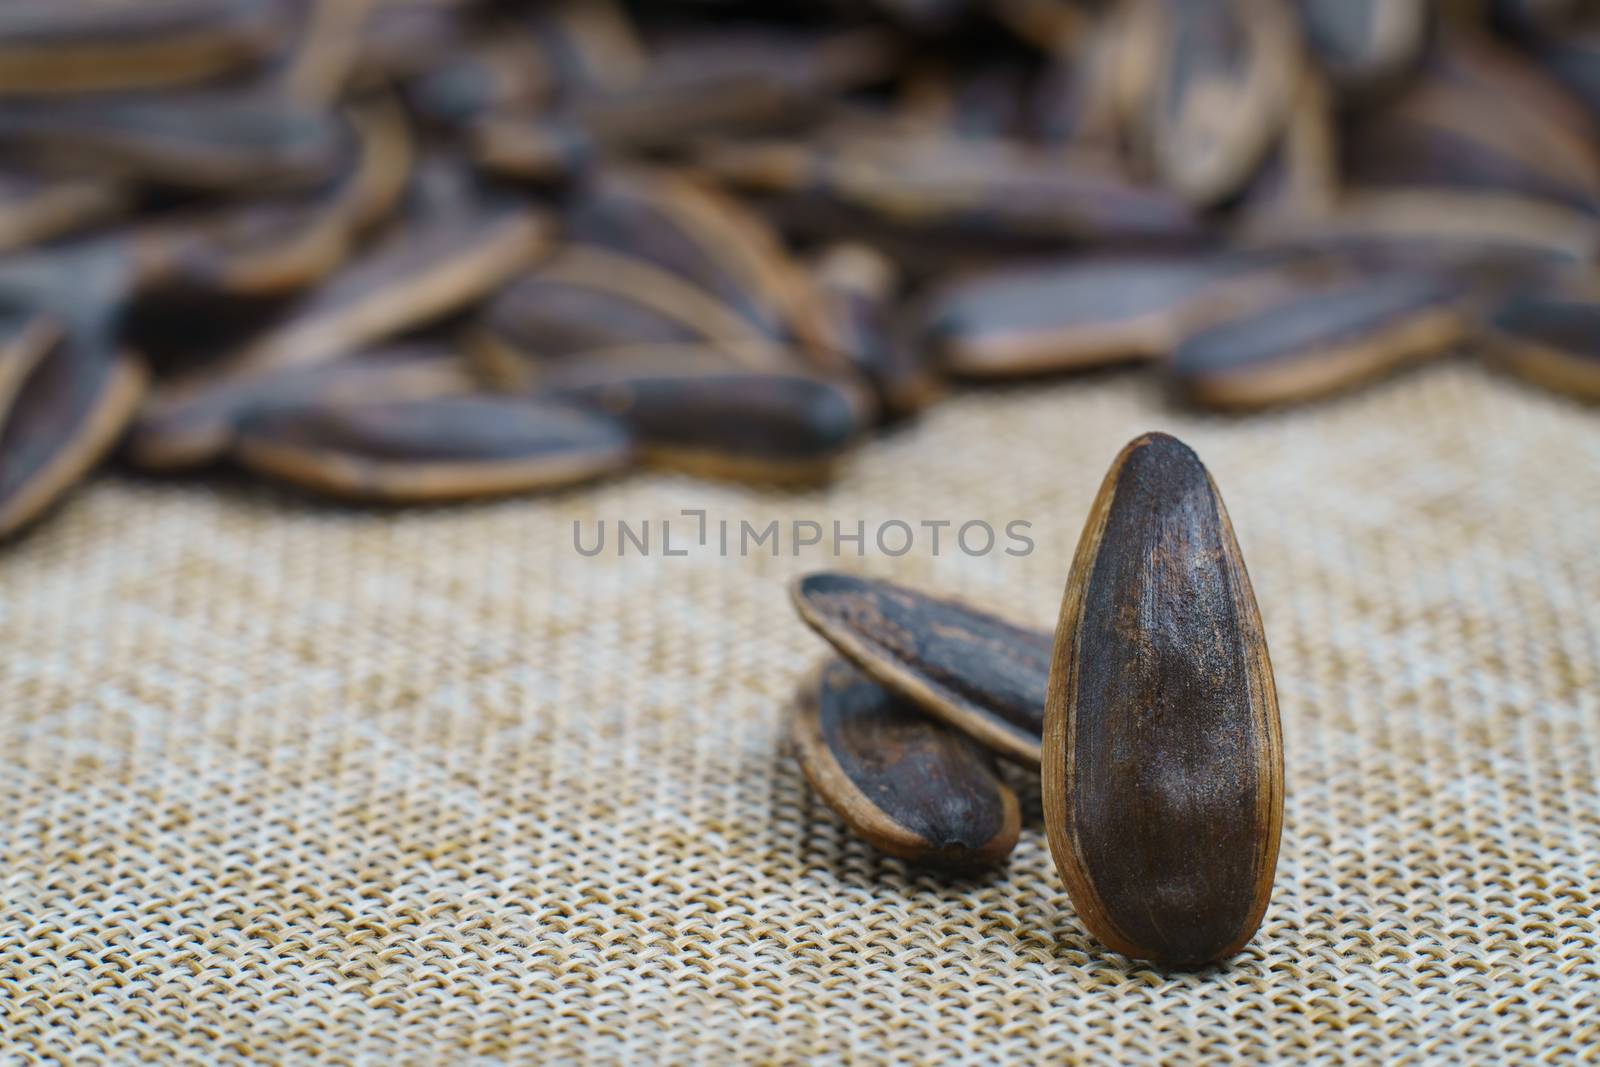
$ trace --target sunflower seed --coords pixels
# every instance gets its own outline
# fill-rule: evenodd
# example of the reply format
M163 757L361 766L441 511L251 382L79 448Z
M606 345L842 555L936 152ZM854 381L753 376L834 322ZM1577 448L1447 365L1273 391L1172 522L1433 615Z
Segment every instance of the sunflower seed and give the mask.
M1213 204L1239 190L1253 173L1284 121L1285 109L1299 75L1296 33L1285 8L1272 0L1157 0L1147 5L1155 50L1160 57L1142 110L1141 137L1152 167L1163 183L1195 203Z
M1489 353L1500 365L1526 379L1588 401L1600 401L1600 304L1591 293L1589 298L1524 294L1509 299L1490 319Z
M286 28L270 0L125 0L108 3L60 3L49 0L12 0L0 8L0 93L48 93L135 89L195 82L240 68L267 55L281 42Z
M291 368L275 374L244 376L198 388L169 387L155 391L140 411L125 448L128 460L143 469L161 472L200 466L220 460L229 450L240 422L257 412L272 408L305 406L315 402L341 404L369 400L414 400L472 392L476 384L463 359L441 346L413 342L316 365Z
M348 148L348 133L333 116L258 94L216 91L187 93L12 101L0 110L0 146L29 155L36 163L69 171L91 167L101 176L117 176L191 190L262 190L311 188L334 177Z
M720 350L728 357L753 369L793 369L798 361L783 347L708 293L648 261L589 246L568 243L557 255L516 280L491 301L482 317L480 339L492 378L510 389L526 383L535 371L532 362L594 349L653 344L702 343Z
M6 308L5 368L0 370L6 402L0 405L0 538L11 535L40 516L91 469L112 446L135 411L147 377L142 363L117 347L116 323L131 286L132 270L126 248L119 244L95 244L9 261L0 272L0 307Z
M351 122L357 138L347 171L312 196L244 201L196 217L158 224L145 235L146 266L142 283L146 289L170 289L192 294L212 293L243 298L260 298L286 294L321 280L343 264L355 237L394 210L405 188L412 155L410 135L400 115L391 107L370 107Z
M978 243L1011 251L1057 247L1065 241L1178 244L1196 242L1206 234L1205 222L1187 205L1164 190L1131 183L1099 159L1043 153L1017 142L931 137L909 138L852 132L811 142L756 142L719 145L701 158L700 164L730 186L767 197L773 209L795 228L837 238L882 240L886 235L908 234L926 241Z
M766 223L721 194L685 176L669 171L612 171L602 175L565 216L570 239L642 258L678 275L714 295L775 341L792 338L820 350L824 314L807 279Z
M948 372L965 377L1015 376L1165 356L1183 333L1262 304L1295 282L1294 256L1265 253L1186 257L1084 257L979 275L940 291L929 302L924 332Z
M1094 937L1117 952L1170 965L1195 966L1236 953L1255 933L1271 896L1282 818L1283 782L1282 744L1273 677L1256 603L1225 508L1206 470L1191 450L1171 437L1151 433L1135 440L1117 457L1093 506L1066 585L1050 674L1041 775L1050 851L1081 919Z
M1182 389L1195 401L1214 406L1245 407L1296 400L1321 395L1382 374L1402 364L1440 354L1463 339L1469 325L1461 307L1463 293L1459 286L1433 277L1413 275L1380 275L1305 292L1253 314L1206 329L1184 340L1173 353L1170 370Z
M1298 6L1307 41L1320 64L1342 95L1363 94L1391 84L1419 61L1428 39L1429 15L1427 0L1298 0Z
M922 410L936 399L940 387L936 377L921 357L921 349L904 336L892 313L897 278L894 265L875 249L859 244L837 244L826 249L815 267L816 286L831 316L829 348L843 356L846 363L870 382L881 406L889 415L902 416Z
M0 252L15 251L114 220L132 206L133 197L126 185L115 180L90 176L67 178L43 175L19 169L0 172Z
M481 395L334 404L324 400L302 405L269 405L240 419L231 458L256 473L320 493L355 500L390 503L429 502L557 488L590 480L627 467L631 457L628 435L614 421L567 406L515 397Z
M913 862L956 868L992 864L1008 856L1021 831L1018 798L999 776L988 752L882 689L845 662L831 658L804 678L791 713L791 736L802 770L813 788L854 833L887 854Z
M1022 627L955 601L937 599L886 581L821 571L798 579L791 592L801 618L878 684L1006 757L1028 766L1038 766L1051 638L1049 632Z
M205 373L207 379L220 380L320 362L361 349L436 320L479 299L516 274L542 251L547 231L540 216L519 207L487 207L474 218L431 223L426 221L407 223L370 252L346 265L324 285L293 305L264 334Z
M732 364L725 353L702 347L644 346L636 349L592 351L581 359L554 362L532 380L540 395L606 413L626 424L638 439L642 458L653 464L714 477L785 482L813 482L826 479L866 428L871 416L870 402L861 389L805 373L751 372Z

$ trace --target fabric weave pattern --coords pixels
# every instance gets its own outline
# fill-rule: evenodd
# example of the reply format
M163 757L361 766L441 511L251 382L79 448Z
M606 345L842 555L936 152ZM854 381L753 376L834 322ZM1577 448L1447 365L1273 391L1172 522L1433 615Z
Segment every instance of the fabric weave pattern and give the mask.
M99 479L0 561L0 1047L15 1062L898 1062L1286 1060L1408 1063L1590 1060L1600 1039L1600 415L1463 364L1427 369L1346 399L1238 420L1174 412L1148 377L1121 374L960 394L915 425L868 445L837 485L804 494L647 474L548 497L398 512L329 506L263 487ZM874 854L813 798L783 740L783 706L822 648L789 609L785 582L804 570L841 566L925 587L1050 625L1088 504L1117 448L1149 428L1177 433L1206 460L1229 506L1262 609L1280 693L1287 753L1285 832L1276 890L1260 935L1227 967L1172 975L1101 952L1082 931L1050 862L1033 789L1024 786L1025 830L1010 864L986 876L947 880ZM1031 555L912 552L836 560L814 549L729 559L697 546L687 557L579 556L572 521L673 519L675 543L693 527L679 508L737 521L1031 521Z

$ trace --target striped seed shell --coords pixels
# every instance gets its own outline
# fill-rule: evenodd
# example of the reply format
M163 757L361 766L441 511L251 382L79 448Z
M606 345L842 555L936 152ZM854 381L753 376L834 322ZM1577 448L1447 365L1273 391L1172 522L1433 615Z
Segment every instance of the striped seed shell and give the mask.
M912 862L966 869L997 862L1010 854L1020 833L1020 812L1016 796L1000 777L989 754L967 738L881 688L846 662L831 657L804 678L791 711L791 736L801 767L812 787L853 832L883 852Z
M1082 921L1094 937L1117 952L1171 966L1195 967L1236 953L1254 935L1270 899L1281 831L1283 791L1282 743L1273 677L1256 603L1226 511L1207 471L1190 449L1165 434L1147 434L1128 445L1116 459L1092 507L1066 586L1050 672L1042 764L1044 812L1052 857Z
M932 716L970 736L997 753L1026 766L1038 766L1051 641L1049 632L1023 627L956 601L932 597L886 581L832 572L819 572L799 578L790 591L801 618L878 684Z
M230 454L238 464L258 474L317 492L353 500L387 503L435 502L563 487L622 470L631 461L629 435L615 421L565 405L519 397L480 394L386 401L365 400L344 404L319 401L297 405L270 405L241 418Z
M1169 370L1182 391L1198 403L1222 407L1251 407L1316 397L1379 376L1401 365L1442 354L1464 338L1468 329L1460 285L1429 275L1382 274L1303 291L1255 313L1215 325L1185 339L1174 351Z

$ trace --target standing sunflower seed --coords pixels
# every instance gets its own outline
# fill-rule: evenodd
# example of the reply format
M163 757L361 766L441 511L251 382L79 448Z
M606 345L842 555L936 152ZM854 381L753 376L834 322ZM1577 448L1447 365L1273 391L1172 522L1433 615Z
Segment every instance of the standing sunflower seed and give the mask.
M1021 830L1018 798L1000 777L989 754L969 739L885 691L844 661L830 658L804 679L792 710L791 737L805 775L814 790L855 833L885 853L913 862L965 869L997 862L1011 853Z
M1189 397L1204 404L1226 407L1249 407L1319 396L1380 375L1406 363L1441 354L1464 338L1470 325L1461 308L1463 292L1459 285L1431 276L1384 274L1301 293L1261 311L1206 329L1181 342L1169 363L1174 380Z
M1082 921L1097 939L1119 953L1168 965L1196 966L1234 954L1255 934L1271 895L1282 820L1283 782L1282 746L1273 677L1257 606L1226 511L1206 470L1192 451L1166 434L1149 434L1135 440L1117 457L1092 507L1066 586L1050 672L1042 767L1044 810L1052 856Z
M802 619L880 685L1007 758L1029 766L1038 766L1051 638L1048 632L1025 628L954 601L933 598L890 582L822 571L797 580L791 594Z

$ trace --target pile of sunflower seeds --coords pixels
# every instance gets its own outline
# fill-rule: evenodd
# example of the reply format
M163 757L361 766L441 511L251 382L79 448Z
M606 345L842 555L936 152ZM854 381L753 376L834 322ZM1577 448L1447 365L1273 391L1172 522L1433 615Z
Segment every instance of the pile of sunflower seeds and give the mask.
M555 487L650 463L737 479L819 480L875 425L915 414L952 379L1019 377L1123 361L1157 362L1184 402L1242 408L1314 397L1475 340L1512 372L1581 396L1599 397L1600 5L1584 0L872 0L626 3L609 0L11 0L0 7L0 537L27 526L107 456L146 472L202 471L223 464L349 499L407 502Z

